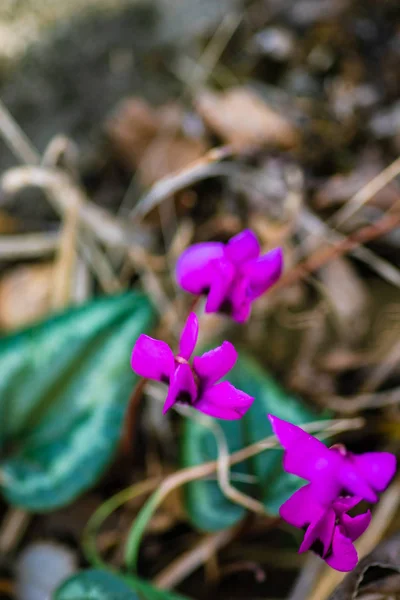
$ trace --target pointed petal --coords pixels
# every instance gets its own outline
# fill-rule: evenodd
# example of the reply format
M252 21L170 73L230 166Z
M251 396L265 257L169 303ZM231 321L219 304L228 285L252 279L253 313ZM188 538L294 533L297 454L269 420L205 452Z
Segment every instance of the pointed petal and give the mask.
M307 484L294 493L279 509L279 513L282 519L295 527L302 528L309 526L309 524L323 515L324 509L317 500L313 492L312 484Z
M319 519L314 520L307 529L302 543L299 549L299 554L310 549L314 550L319 556L323 557L327 554L332 542L335 526L335 521L336 517L334 511L328 508Z
M225 381L207 388L201 396L196 402L194 406L196 409L210 416L227 420L241 419L250 407L254 400L251 396L236 388L228 382Z
M273 415L268 415L271 422L272 428L279 441L286 451L284 455L283 464L284 469L288 472L303 478L309 481L313 481L321 478L322 473L328 469L333 469L337 462L337 457L326 448L319 440L292 423L283 420Z
M209 289L215 276L215 270L213 266L213 262L224 258L224 244L216 242L206 242L193 245L183 252L177 262L176 271L177 282L183 289L191 293L200 294Z
M234 268L232 264L226 260L214 261L211 266L214 273L210 282L209 290L205 310L208 313L219 311L222 307L224 302L227 298L230 287L234 277Z
M245 303L244 301L239 307L235 307L235 305L232 309L232 319L239 323L243 323L247 321L250 315L251 311L251 302L247 299Z
M254 299L258 297L268 290L273 285L274 285L281 275L283 268L283 253L281 248L275 248L262 257L250 262L244 266L243 271L249 282L247 293L250 298Z
M345 457L342 457L342 464L337 472L337 476L342 488L351 493L364 499L369 502L373 503L377 502L378 498L377 495L368 482L362 475L352 462Z
M358 455L351 455L351 460L355 466L356 469L375 491L381 492L384 491L393 477L396 470L396 459L393 454L386 452L369 452Z
M228 259L237 264L243 263L258 257L260 253L260 246L255 233L248 229L247 229L231 238L225 248L225 254Z
M193 365L196 372L202 381L208 386L215 383L230 371L236 362L237 358L237 352L233 345L228 341L224 341L222 345L205 353L202 356L193 358Z
M183 329L181 335L179 343L179 356L188 361L193 352L197 341L198 336L199 324L196 314L192 312L188 317Z
M154 339L142 333L137 340L133 349L131 357L131 366L133 371L145 378L161 381L168 381L174 370L174 357L172 351L164 341Z
M345 531L348 538L352 541L357 540L364 532L368 527L371 521L372 516L369 510L367 512L357 516L356 517L352 517L344 513L341 518L341 524Z
M167 397L163 409L164 415L176 402L194 404L197 393L197 389L190 366L187 364L181 364L176 369L172 377Z
M345 536L341 527L337 526L334 533L332 543L332 552L325 560L327 564L338 571L345 572L351 571L357 564L358 560L358 556L355 548L350 539Z

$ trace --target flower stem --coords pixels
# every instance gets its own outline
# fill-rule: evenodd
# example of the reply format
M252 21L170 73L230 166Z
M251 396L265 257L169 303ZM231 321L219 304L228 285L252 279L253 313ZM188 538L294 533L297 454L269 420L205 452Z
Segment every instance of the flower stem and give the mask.
M183 469L165 479L143 507L139 513L129 533L125 549L125 563L128 568L135 571L137 567L138 552L144 532L157 508L171 491L191 481L204 478L214 473L218 467L218 460L214 460L196 466ZM364 420L360 418L344 419L311 422L301 427L309 432L323 431L325 437L343 431L360 428L364 425ZM254 456L265 450L273 448L280 444L275 436L271 435L258 442L244 448L230 455L229 460L230 465L236 464Z
M122 490L101 504L91 516L87 524L83 533L82 548L86 558L93 567L100 568L110 568L102 559L99 554L96 543L96 538L98 531L105 520L119 507L129 501L141 495L149 493L159 484L161 479L158 477L153 478L137 483Z

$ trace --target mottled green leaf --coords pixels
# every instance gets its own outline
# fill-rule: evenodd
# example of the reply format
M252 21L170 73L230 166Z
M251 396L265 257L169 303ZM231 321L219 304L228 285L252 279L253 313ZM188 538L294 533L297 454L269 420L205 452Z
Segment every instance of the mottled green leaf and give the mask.
M106 571L96 570L89 570L81 572L64 582L54 594L53 600L185 600L184 597L180 596L161 590L155 588L149 584L137 578L131 576L127 577L117 576Z
M82 307L72 309L14 335L0 339L0 453L1 489L8 501L31 510L40 511L50 510L70 502L83 491L94 484L111 460L120 437L125 410L137 378L131 371L129 363L131 349L139 334L149 328L153 320L153 309L144 295L137 293L130 293L94 301Z
M218 421L224 432L231 452L263 439L272 433L267 413L272 413L295 424L305 423L318 418L300 399L283 390L280 385L250 357L240 353L237 363L227 378L234 385L255 397L254 403L244 418L239 421ZM305 482L282 470L282 449L264 451L243 464L233 467L232 472L249 473L257 477L258 485L247 485L245 492L263 501L267 512L277 516L280 505ZM216 481L196 480L186 485L185 496L186 509L193 524L200 529L211 531L227 528L240 520L244 513L244 509L228 500L222 494ZM217 458L217 444L211 431L194 420L187 419L184 425L182 456L184 466L193 466ZM244 486L233 481L234 485L244 491Z

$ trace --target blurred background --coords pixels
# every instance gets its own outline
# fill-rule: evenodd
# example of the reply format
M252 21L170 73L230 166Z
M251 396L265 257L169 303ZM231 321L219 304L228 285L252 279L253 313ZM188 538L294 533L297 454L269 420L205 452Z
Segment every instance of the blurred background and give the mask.
M128 402L136 382L124 359L141 331L156 332L173 346L191 303L174 282L174 263L188 244L206 240L226 240L248 226L258 235L263 251L282 245L285 254L285 272L279 285L256 303L246 328L215 316L204 318L201 345L223 338L238 343L254 365L239 372L244 387L258 384L268 406L270 396L280 402L299 402L306 421L325 416L365 418L365 428L347 432L342 440L356 450L387 449L396 452L400 438L400 7L397 0L2 0L0 5L0 484L4 491L0 522L0 598L47 599L65 578L90 564L90 551L81 548L84 528L93 512L114 493L136 482L164 476L217 455L200 436L204 449L194 459L181 440L195 433L183 433L178 420L161 417L162 389L145 388L145 403ZM233 513L220 530L202 521L180 490L171 494L151 522L140 555L140 575L190 598L324 600L341 581L322 567L318 558L298 555L291 529L277 523L272 507L282 497L275 487L269 517ZM98 535L98 550L109 565L121 570L126 533L144 498L128 501L114 513ZM387 509L376 515L374 533L359 551L364 556L399 529L399 483L396 480L384 505ZM398 598L400 549L380 561L390 565L384 585L367 582L357 597L366 600ZM235 432L224 432L237 450L242 445ZM337 600L354 598L354 589L338 591ZM101 378L99 365L115 356ZM145 294L126 303L126 292ZM246 373L263 372L244 383ZM247 442L269 435L267 428ZM178 558L189 552L189 567Z

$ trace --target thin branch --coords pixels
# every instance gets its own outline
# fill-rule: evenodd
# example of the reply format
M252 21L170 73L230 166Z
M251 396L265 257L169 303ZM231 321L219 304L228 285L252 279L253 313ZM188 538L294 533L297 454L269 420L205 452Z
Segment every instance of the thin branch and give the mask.
M0 99L0 134L3 138L5 142L18 160L23 163L37 165L40 163L40 155L34 147L29 139Z
M7 235L0 235L0 260L14 260L24 258L33 258L45 256L52 254L57 250L60 240L60 234L57 232L48 232L44 233L25 234Z
M148 213L166 199L182 189L207 178L220 176L226 174L226 170L223 165L217 164L221 161L227 158L233 154L232 148L228 146L224 146L219 148L215 148L206 153L201 159L195 161L180 171L173 173L162 178L153 185L149 192L140 199L130 214L132 221L140 221Z
M385 215L385 216L377 222L364 227L345 238L337 241L333 243L329 246L318 250L302 262L289 271L275 284L274 289L278 289L287 285L290 285L308 276L329 262L357 248L361 245L373 240L392 230L400 224L400 212Z
M176 586L188 576L196 570L214 554L219 550L231 542L237 532L237 526L212 534L206 535L192 548L173 561L160 573L155 578L153 582L158 588L165 589L170 589Z
M392 390L373 393L367 393L349 397L332 396L324 400L324 404L329 407L338 412L346 414L353 414L362 410L376 408L380 408L395 405L400 403L400 388L396 388Z
M98 240L112 247L125 248L140 240L140 234L112 215L89 200L84 191L71 177L61 170L53 168L37 167L26 167L11 168L0 178L0 186L8 193L15 193L28 186L37 186L46 192L51 203L57 212L64 215L72 203L76 202L79 207L79 218L82 225L90 230Z
M385 169L369 182L354 195L349 202L342 207L334 216L332 220L333 224L337 227L341 226L344 222L352 216L363 206L369 201L382 189L400 173L400 157L399 157Z

